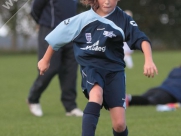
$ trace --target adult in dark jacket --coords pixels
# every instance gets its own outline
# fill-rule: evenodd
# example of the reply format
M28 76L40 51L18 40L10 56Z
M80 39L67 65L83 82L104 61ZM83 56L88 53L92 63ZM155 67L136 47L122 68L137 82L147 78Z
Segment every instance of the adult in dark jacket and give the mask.
M178 102L181 103L181 66L178 67L174 68L173 68L168 75L168 76L163 82L160 86L155 87L148 90L143 94L139 96L137 95L127 95L127 105L131 106L132 105L154 105L161 104L174 103Z
M29 106L31 113L32 113L36 116L42 116L43 114L40 103L40 98L42 94L45 90L49 84L52 78L56 75L58 75L60 87L62 92L61 95L61 100L66 111L66 115L69 116L82 116L83 112L79 109L77 108L76 99L77 94L76 90L76 86L77 70L78 65L75 60L74 56L72 43L69 43L58 51L54 55L51 61L49 70L42 76L38 75L31 88L29 92L28 101ZM45 41L45 37L62 21L75 15L76 13L77 5L77 1L75 0L34 0L32 4L31 13L31 14L33 18L36 22L39 27L38 40L38 60L40 60L43 56L49 44Z

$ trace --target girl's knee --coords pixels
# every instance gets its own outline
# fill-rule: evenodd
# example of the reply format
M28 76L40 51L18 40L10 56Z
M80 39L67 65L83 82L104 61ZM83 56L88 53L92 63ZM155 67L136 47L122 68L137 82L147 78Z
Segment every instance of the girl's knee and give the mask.
M113 125L113 129L117 132L122 132L126 129L126 125L125 121L118 121L120 122L115 122Z

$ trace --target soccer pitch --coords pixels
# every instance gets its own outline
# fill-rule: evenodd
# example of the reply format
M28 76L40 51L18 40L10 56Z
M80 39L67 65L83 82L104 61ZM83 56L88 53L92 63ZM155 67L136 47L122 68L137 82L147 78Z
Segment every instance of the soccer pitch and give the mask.
M57 76L56 76L41 97L41 103L44 114L44 117L36 117L30 114L27 104L25 102L30 88L37 74L37 58L36 54L9 54L5 55L0 55L0 109L0 136L71 136L81 136L81 125L82 119L79 117L65 117L65 111L60 101L60 94ZM129 136L180 136L181 134L180 124L181 120L181 108L175 111L167 112L157 112L155 106L135 106L133 107L128 107L126 111L126 116L129 132ZM143 55L140 51L136 51L133 53L134 69L126 69L127 93L134 94L140 94L150 88L159 85L165 78L170 70L174 67L181 65L181 51L157 51L153 52L153 57L159 71L159 74L154 78L148 78L143 75L143 68L144 60ZM104 109L102 109L96 133L96 136L112 136L112 130L109 112ZM79 108L83 110L87 102L87 100L82 92L80 85L81 83L80 72L78 71L77 89L78 93L77 103Z

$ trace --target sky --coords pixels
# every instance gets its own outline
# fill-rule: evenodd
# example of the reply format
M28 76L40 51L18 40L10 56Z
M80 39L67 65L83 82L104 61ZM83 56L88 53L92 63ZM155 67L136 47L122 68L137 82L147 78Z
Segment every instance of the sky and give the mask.
M5 36L8 34L8 30L6 26L5 25L1 27L0 28L0 36L4 37Z

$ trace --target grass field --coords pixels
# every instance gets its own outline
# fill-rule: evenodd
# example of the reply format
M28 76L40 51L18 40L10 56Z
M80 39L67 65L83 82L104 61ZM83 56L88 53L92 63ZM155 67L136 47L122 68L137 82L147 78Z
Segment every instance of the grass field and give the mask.
M42 95L41 102L44 114L44 116L39 118L30 114L28 107L25 101L27 97L29 89L37 74L37 66L36 68L37 59L36 54L22 54L20 55L0 55L0 125L0 136L81 136L81 118L73 117L66 117L64 109L59 99L60 92L57 77L54 78L44 94ZM170 112L157 112L155 106L138 106L136 107L128 107L126 111L127 124L129 129L129 136L181 136L181 109ZM146 78L143 74L143 54L138 51L133 53L134 64L134 68L130 70L126 68L127 78L127 93L136 94L140 94L148 89L148 88L159 85L167 75L172 68L181 64L181 51L174 51L154 52L153 57L160 73L154 78ZM112 136L110 118L108 113L106 110L102 109L100 118L96 133L96 136ZM77 102L79 107L83 110L87 101L81 91L80 84L80 73L77 83L78 97Z

